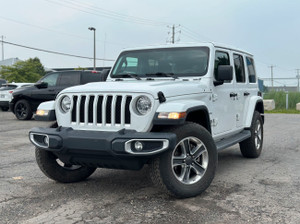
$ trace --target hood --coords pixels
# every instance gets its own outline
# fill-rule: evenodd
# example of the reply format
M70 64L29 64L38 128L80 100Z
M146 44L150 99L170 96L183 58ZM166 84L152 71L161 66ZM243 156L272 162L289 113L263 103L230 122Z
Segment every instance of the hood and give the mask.
M201 84L201 81L197 80L190 81L190 80L186 81L180 80L155 80L147 81L139 80L133 81L112 81L92 83L87 84L68 88L63 90L60 94L65 93L89 93L93 92L97 93L104 92L119 93L123 92L123 93L127 92L138 93L146 93L150 94L155 98L157 98L157 92L163 92L165 97L172 97L180 95L184 95L200 93L204 91L205 85Z

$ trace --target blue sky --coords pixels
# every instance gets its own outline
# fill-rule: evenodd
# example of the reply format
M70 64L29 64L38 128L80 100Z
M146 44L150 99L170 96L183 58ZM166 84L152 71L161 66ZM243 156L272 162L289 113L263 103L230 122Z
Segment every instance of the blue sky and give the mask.
M292 0L251 0L195 0L175 1L167 0L163 1L155 0L148 1L134 0L119 1L115 0L26 0L0 0L1 5L0 12L0 36L4 35L6 41L44 49L85 56L93 57L93 34L87 28L91 26L96 27L97 43L97 58L115 59L123 48L149 45L164 44L169 37L168 33L170 29L166 25L182 25L176 29L181 32L176 38L180 38L179 42L212 41L232 45L250 52L255 56L258 76L264 78L270 77L270 64L275 65L274 72L274 77L296 77L295 69L300 67L300 28L300 1ZM9 45L4 45L5 58L17 57L23 60L37 56L46 67L80 67L92 66L92 60L67 57L38 52ZM296 80L276 82L289 85L295 84ZM112 64L108 62L96 61L98 66Z

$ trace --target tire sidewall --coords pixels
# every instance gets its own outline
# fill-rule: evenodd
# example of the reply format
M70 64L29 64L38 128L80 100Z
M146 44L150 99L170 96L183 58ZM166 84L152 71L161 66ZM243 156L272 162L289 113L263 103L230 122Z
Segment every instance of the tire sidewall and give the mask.
M32 110L31 112L30 104L25 100L19 100L15 105L14 112L15 110L15 114L17 118L17 119L22 120L27 120L31 119L32 115ZM18 105L20 104L24 104L22 105L26 106L26 116L22 117L21 115L20 117L16 110Z
M253 144L253 147L255 150L258 157L261 153L263 145L263 123L262 118L258 112L256 111L255 111L252 122L251 129L251 144ZM258 121L260 122L261 130L261 140L260 147L258 150L255 143L255 137L256 139L255 135L256 123Z
M195 137L201 140L205 146L208 152L209 159L208 166L204 175L198 182L189 185L181 183L175 176L172 169L172 158L173 152L175 148L169 150L160 157L160 172L163 182L169 191L176 195L174 196L185 197L190 197L195 196L199 194L205 190L210 184L214 176L217 164L217 152L216 147L212 138L209 132L201 126L193 123L176 128L173 132L177 135L177 144L183 139L187 137Z

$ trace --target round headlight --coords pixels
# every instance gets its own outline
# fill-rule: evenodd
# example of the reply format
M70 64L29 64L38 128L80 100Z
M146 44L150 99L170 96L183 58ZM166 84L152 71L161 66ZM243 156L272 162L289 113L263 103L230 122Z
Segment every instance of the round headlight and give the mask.
M71 104L71 100L68 96L64 96L61 101L61 108L64 113L66 113L70 110Z
M138 98L136 102L136 108L139 114L144 115L148 113L151 109L152 104L151 103L151 99L150 101L149 97L145 96L142 96Z

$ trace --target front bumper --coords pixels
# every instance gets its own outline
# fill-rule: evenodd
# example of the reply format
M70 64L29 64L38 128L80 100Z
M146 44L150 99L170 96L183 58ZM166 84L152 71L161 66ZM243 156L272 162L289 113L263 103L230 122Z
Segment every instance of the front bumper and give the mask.
M0 101L0 107L4 107L9 108L9 101Z
M149 159L159 155L167 150L175 147L176 143L176 135L173 133L149 132L151 133L138 132L131 130L127 130L123 129L118 132L90 131L82 130L76 130L69 128L60 127L58 128L33 128L29 133L30 140L36 147L53 152L59 159L66 163L70 164L97 167L101 167L123 169L130 169L137 170L143 167L143 165L149 161ZM138 141L142 144L143 149L136 149L134 144Z

